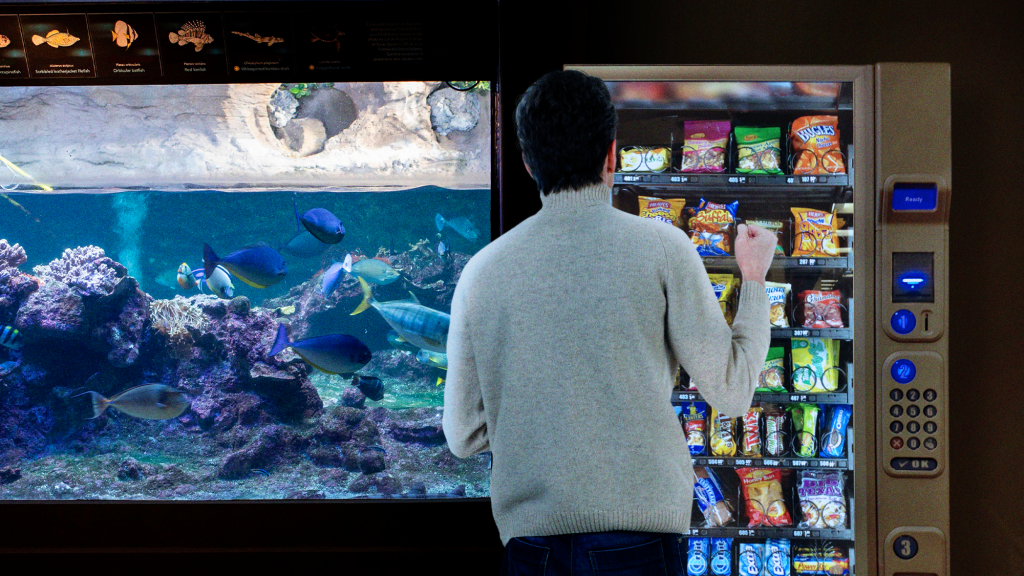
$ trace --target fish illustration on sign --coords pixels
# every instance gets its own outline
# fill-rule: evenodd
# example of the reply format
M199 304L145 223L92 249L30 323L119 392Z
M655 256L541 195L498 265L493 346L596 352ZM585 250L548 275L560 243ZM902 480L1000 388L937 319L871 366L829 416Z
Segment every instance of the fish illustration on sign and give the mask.
M60 32L55 29L47 33L45 37L34 35L30 38L34 45L38 46L45 43L54 48L67 47L72 45L81 39L74 36L67 32Z
M268 358L276 355L285 348L289 347L305 361L319 370L328 374L352 374L367 364L371 359L371 353L368 347L355 337L343 334L331 334L293 342L289 340L285 324L280 324L274 344L268 354Z
M473 223L467 218L461 216L446 220L443 216L438 213L435 217L435 223L439 232L443 231L444 227L447 226L453 229L460 235L468 240L475 241L479 236L479 231Z
M97 418L109 407L114 407L120 411L135 417L153 420L173 419L181 415L190 405L183 392L163 384L145 384L128 389L108 399L93 390L85 393L91 395L94 414L93 418Z
M350 314L355 316L371 306L375 308L389 325L407 342L417 347L436 352L445 353L451 315L421 305L414 297L410 300L392 301L381 303L373 299L370 286L363 278L357 277L362 288L364 297L362 303Z
M206 33L205 23L199 20L194 20L185 24L177 33L173 32L169 33L170 42L176 43L180 46L184 46L189 43L195 44L195 52L200 52L204 46L213 42L213 37Z
M11 43L9 38L7 36L0 34L0 48L8 47L7 46Z
M259 34L253 34L235 31L230 33L248 38L258 43L266 43L268 47L269 47L276 43L280 43L284 42L284 38L269 36L262 36Z
M231 253L222 258L218 257L211 247L204 243L204 271L208 279L213 273L216 266L220 264L235 276L251 286L262 289L279 282L284 279L287 269L286 264L280 253L264 243L249 246Z
M113 38L111 39L120 47L128 49L134 41L138 38L138 34L132 27L122 20L118 20L115 24L112 33Z

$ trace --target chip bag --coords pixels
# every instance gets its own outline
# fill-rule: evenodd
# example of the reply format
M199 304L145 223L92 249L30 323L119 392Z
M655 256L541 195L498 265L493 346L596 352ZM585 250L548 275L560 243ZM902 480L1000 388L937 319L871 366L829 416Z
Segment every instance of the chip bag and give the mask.
M726 149L731 128L730 120L722 121L684 121L684 143L682 154L680 172L704 172L719 173L725 171Z
M731 274L709 274L708 276L717 297L727 323L731 326L735 317L736 303L740 280Z
M769 304L769 319L772 327L782 328L789 327L789 320L786 310L786 306L791 290L791 285L787 283L766 282L764 283Z
M738 200L728 204L719 204L710 202L702 198L700 204L691 211L691 216L688 221L690 236L697 249L698 254L703 257L710 256L728 256L731 252L731 244L730 237L734 232L736 211L738 207Z
M791 208L794 218L794 232L792 256L838 257L837 243L837 219L834 213L829 213L807 208Z
M664 147L652 147L631 146L620 149L620 172L662 172L671 167L671 149Z
M787 221L762 219L747 219L745 223L759 226L774 234L777 238L777 242L774 256L785 257L785 252L784 246L789 244L784 240L786 235Z
M661 198L645 196L639 196L639 217L659 220L671 224L677 227L682 227L684 220L684 214L685 198Z
M779 393L786 392L784 384L784 363L785 351L783 347L770 347L768 351L766 359L759 377L759 384L755 391L766 392L775 392Z
M792 356L792 367L791 378L794 392L835 392L839 386L839 373L838 369L839 353L839 340L825 338L792 338L791 342Z
M781 130L777 127L736 127L735 132L738 160L737 173L776 174L784 174L781 167L782 159L780 146Z
M844 474L839 471L813 470L801 470L799 474L797 493L799 498L802 518L799 524L799 528L843 529L847 528L848 510L844 493L845 479Z
M806 116L796 119L790 126L791 155L790 166L794 175L818 174L846 174L845 162L840 147L840 137L837 116Z
M803 328L843 328L844 324L840 307L841 293L837 290L829 291L807 290L800 293L800 298L803 303Z
M738 468L736 472L740 479L748 518L748 527L763 526L792 526L793 522L786 506L781 486L782 471L778 469L754 468Z

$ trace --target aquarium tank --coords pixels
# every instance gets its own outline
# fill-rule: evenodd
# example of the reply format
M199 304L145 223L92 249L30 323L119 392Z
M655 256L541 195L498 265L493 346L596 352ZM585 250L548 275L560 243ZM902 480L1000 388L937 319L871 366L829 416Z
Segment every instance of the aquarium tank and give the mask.
M489 496L489 456L458 460L448 451L441 427L448 317L454 287L467 260L492 239L492 98L489 82L384 82L0 87L0 500L233 500L242 499L471 498Z

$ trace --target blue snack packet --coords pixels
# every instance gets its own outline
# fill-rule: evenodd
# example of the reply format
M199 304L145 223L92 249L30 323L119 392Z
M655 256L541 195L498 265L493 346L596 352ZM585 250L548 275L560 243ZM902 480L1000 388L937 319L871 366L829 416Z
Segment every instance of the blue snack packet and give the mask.
M738 576L762 576L764 561L765 544L761 543L738 543Z
M821 445L820 457L833 458L839 458L844 456L845 450L847 427L852 414L852 408L848 405L835 405L831 410L827 420L827 427L822 438Z
M765 545L764 570L765 576L790 576L791 572L791 544L789 539L767 539Z
M709 571L712 576L732 576L732 538L710 538L710 550Z
M724 497L719 480L714 471L709 468L694 466L694 496L697 501L698 506L706 521L706 526L713 527L719 527L729 525L733 520L732 512Z
M708 576L708 562L709 538L694 538L690 537L688 541L687 568L687 576Z

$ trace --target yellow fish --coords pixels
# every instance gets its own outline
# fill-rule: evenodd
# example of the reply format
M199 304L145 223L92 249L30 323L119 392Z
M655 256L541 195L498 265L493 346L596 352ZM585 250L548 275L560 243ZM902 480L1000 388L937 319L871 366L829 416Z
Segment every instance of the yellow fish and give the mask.
M48 32L45 38L38 35L33 35L31 39L34 45L38 46L45 43L55 48L71 46L81 39L74 36L67 32L62 33L55 29Z
M0 34L0 48L4 48L10 44L10 39L4 35Z
M125 413L135 417L154 420L172 419L181 415L190 405L183 392L163 384L147 384L128 389L109 399L94 391L87 392L91 395L95 419L99 417L107 407L112 406Z
M115 24L112 34L113 38L111 39L120 47L129 48L133 42L137 39L138 35L134 29L124 21L118 20Z

